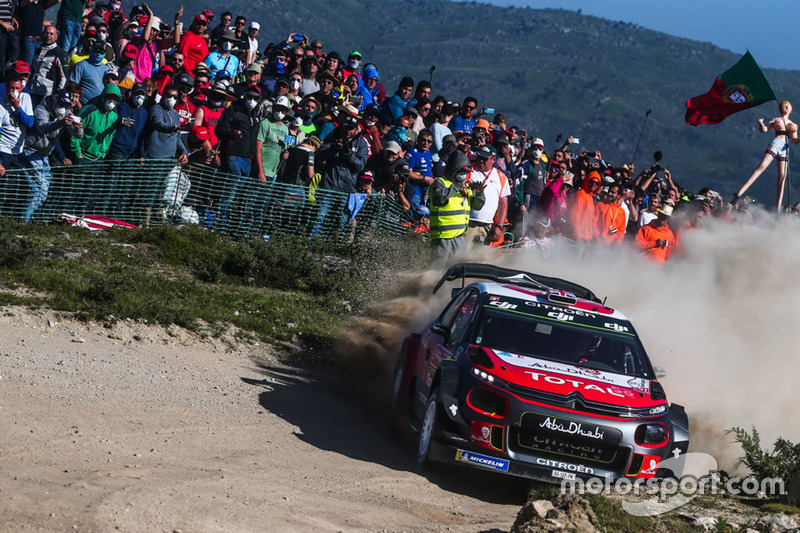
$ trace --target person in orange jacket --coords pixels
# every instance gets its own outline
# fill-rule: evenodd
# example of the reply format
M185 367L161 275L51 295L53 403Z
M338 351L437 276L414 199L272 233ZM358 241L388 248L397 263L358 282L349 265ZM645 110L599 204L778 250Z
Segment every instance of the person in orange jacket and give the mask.
M651 260L663 263L669 258L673 251L676 244L676 239L674 234L670 228L668 222L673 210L672 206L664 204L656 211L657 217L648 224L641 227L636 237L636 244L642 250L642 254L647 258Z
M568 202L566 215L567 223L567 236L578 242L578 253L582 254L586 244L595 238L597 219L597 212L595 206L595 196L601 189L601 175L596 171L592 171L584 180L580 189Z
M602 243L608 245L617 245L622 243L626 230L626 217L625 212L620 205L622 198L622 189L620 184L614 183L609 186L607 191L601 201L596 205L597 217L596 237Z

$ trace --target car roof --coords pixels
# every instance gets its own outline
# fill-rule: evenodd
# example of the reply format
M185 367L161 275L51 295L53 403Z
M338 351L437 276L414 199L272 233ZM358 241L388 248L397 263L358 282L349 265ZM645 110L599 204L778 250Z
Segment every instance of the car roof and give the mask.
M482 293L501 298L512 298L520 300L529 300L561 307L577 309L587 312L601 314L619 320L629 321L627 317L622 313L613 308L604 305L595 301L578 297L568 292L555 289L538 289L516 285L512 283L477 282L470 285L478 289Z

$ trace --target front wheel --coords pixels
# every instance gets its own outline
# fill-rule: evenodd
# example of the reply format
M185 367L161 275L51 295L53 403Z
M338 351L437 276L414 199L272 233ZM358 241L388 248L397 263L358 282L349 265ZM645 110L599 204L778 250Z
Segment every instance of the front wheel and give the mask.
M435 438L438 436L439 429L438 412L438 390L434 390L431 394L426 405L426 409L419 434L419 438L417 452L417 463L424 468L430 467L432 462L430 455L431 447Z

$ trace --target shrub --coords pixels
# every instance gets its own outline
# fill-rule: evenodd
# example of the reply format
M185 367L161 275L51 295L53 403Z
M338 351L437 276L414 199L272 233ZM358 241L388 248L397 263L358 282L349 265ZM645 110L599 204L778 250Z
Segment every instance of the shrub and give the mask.
M766 478L779 478L783 480L786 488L800 471L800 444L795 444L781 437L776 440L772 452L761 448L760 435L756 429L752 426L752 433L738 427L734 427L727 433L733 433L736 441L740 444L744 452L744 456L738 461L749 468L754 476L760 481Z

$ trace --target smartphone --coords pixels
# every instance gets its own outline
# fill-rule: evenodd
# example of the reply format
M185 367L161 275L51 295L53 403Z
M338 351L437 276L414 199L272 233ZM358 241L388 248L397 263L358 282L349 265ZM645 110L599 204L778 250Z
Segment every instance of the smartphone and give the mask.
M293 39L296 42L303 42L305 39L305 35L300 33L296 33Z
M495 113L495 109L493 108L485 108L484 111L485 114L493 114Z
M573 138L573 139L570 144L578 144L580 143L580 139L578 138Z
M77 115L70 115L74 123L82 123L82 117L81 117Z

